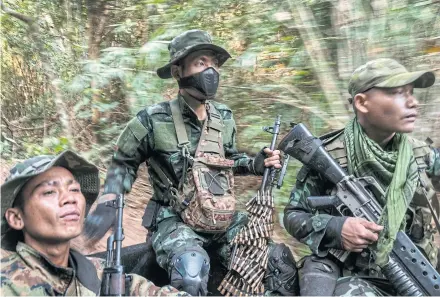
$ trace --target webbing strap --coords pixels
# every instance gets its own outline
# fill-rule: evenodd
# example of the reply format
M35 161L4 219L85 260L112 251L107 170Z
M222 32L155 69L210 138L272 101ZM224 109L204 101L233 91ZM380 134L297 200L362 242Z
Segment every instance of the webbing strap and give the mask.
M172 186L172 182L171 181L166 175L157 162L152 158L151 157L148 161L150 165L159 176L160 179L164 185L168 188L169 188Z
M223 129L223 125L221 116L217 109L209 102L207 102L207 111L208 115L203 127L201 135L196 151L195 156L199 156L204 153L220 155L220 157L224 158L224 152L222 136Z
M185 145L189 145L188 137L186 131L182 115L179 104L178 98L171 100L170 105L173 120L178 142L179 147L181 147Z
M423 195L432 215L435 224L438 232L440 232L440 222L436 213L428 197L432 196L433 201L437 201L436 205L438 203L436 195L436 194L434 190L428 188L423 178L421 176L420 178L420 184L423 190ZM427 173L423 173L421 174L425 174Z

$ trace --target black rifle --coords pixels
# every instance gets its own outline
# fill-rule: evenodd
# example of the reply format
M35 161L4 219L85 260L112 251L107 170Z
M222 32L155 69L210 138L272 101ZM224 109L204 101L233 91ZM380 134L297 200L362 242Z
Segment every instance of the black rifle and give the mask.
M302 123L294 126L287 136L281 141L278 148L301 162L308 167L318 172L330 181L336 185L336 193L332 196L308 197L308 204L315 209L322 209L334 206L341 215L358 217L377 223L382 212L382 207L377 203L375 196L384 194L376 180L371 177L356 178L347 174L323 147L321 140L313 136ZM440 275L410 239L405 232L399 231L392 251L389 256L389 261L381 269L383 274L393 285L398 294L404 296L418 296L427 295L436 296L440 295ZM332 249L330 252L336 257L343 262L346 258L349 252Z
M264 170L262 182L260 187L260 191L262 194L266 192L267 188L270 187L270 193L271 191L277 170L272 167L268 168L267 166ZM279 134L281 122L281 116L277 115L276 119L273 126L265 127L262 128L266 132L273 134L273 135L269 149L273 151L275 149L277 138ZM279 180L280 185L282 185L282 178L280 182ZM284 165L287 166L287 164ZM281 177L284 178L284 176Z
M108 237L107 242L106 263L106 267L104 268L101 286L101 296L122 296L129 295L128 289L131 278L125 274L124 267L121 263L121 252L122 242L124 238L123 227L123 218L124 198L123 194L119 194L115 200L107 201L105 206L116 208L117 212L117 222L113 234Z

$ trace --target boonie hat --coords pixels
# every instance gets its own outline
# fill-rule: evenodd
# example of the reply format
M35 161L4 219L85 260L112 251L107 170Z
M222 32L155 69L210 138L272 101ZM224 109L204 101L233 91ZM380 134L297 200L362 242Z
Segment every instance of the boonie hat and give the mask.
M157 68L157 73L160 78L165 79L172 77L171 72L171 66L175 64L184 58L189 54L195 51L202 50L212 50L217 54L217 58L219 62L219 66L223 65L226 60L231 57L229 53L223 48L212 43L212 39L210 35L205 31L199 30L189 30L177 36L172 40L168 46L168 49L170 53L170 61L164 66L158 69Z

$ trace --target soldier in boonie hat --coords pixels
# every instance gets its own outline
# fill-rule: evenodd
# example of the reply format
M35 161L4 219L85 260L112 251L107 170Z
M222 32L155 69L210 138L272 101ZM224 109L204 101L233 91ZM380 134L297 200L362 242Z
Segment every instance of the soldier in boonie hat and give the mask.
M170 57L170 61L165 65L157 70L158 76L163 79L167 79L173 77L177 80L181 94L188 100L194 99L203 104L207 100L214 99L216 94L219 83L219 75L218 70L231 55L223 48L212 43L212 37L205 31L195 29L184 32L174 38L168 46Z
M0 290L4 296L100 296L105 259L87 257L70 247L71 240L79 235L83 228L83 220L98 194L100 188L99 172L97 167L71 151L65 151L56 156L44 155L28 159L12 168L6 182L1 186L2 202L2 260ZM139 275L129 274L131 280L127 288L127 296L187 296L186 292L179 292L174 288L167 286L160 288Z
M85 216L98 195L100 186L99 173L97 167L87 161L72 151L67 150L56 156L50 155L42 155L31 158L17 164L10 170L10 174L1 187L1 224L2 248L15 249L16 242L23 239L22 231L14 230L8 223L5 217L5 213L10 209L15 207L19 208L23 208L27 198L23 194L23 187L34 178L42 174L55 167L61 167L67 169L71 173L78 184L85 199Z
M224 104L215 100L219 81L219 69L231 55L226 50L219 46L213 44L209 34L201 30L188 30L173 38L169 45L170 61L156 71L161 79L175 78L179 87L177 98L149 106L141 110L127 125L119 137L111 164L108 170L104 186L104 194L99 198L97 208L86 218L84 234L93 241L102 238L113 224L116 217L116 210L105 206L105 202L114 199L117 194L124 194L130 191L137 177L137 169L145 161L154 193L146 208L141 224L151 232L157 263L167 271L172 285L194 295L208 295L207 287L210 265L209 255L201 244L211 238L212 230L223 233L234 232L235 228L226 230L227 225L233 225L232 220L240 220L241 225L245 222L242 215L232 216L235 205L233 194L228 199L219 198L229 194L228 186L233 185L232 173L262 175L265 167L281 168L279 150L272 151L268 148L262 149L254 159L239 151L236 147L237 130L232 110ZM213 156L225 164L234 164L219 175L213 164L200 165L214 173L216 182L208 182L211 194L216 195L215 200L223 202L214 204L207 222L199 218L188 218L189 209L175 198L196 192L195 184L187 179L196 176L189 172L194 168L200 168L198 159L206 154ZM199 216L203 203L190 204L200 209L191 210L191 216ZM227 243L219 243L218 250L228 250ZM282 279L290 279L278 273L267 272L271 275L276 275ZM215 213L221 213L222 223L217 220ZM184 201L197 201L194 196ZM194 222L203 222L201 226L194 226ZM227 267L227 257L222 257ZM225 205L223 201L234 201ZM188 192L185 186L192 187Z

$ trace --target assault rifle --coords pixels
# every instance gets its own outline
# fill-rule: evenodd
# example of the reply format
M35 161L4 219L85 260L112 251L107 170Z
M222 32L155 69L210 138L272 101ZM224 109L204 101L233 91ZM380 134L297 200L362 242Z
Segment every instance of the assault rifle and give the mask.
M297 124L280 143L278 148L287 154L297 159L310 168L318 172L337 186L333 196L308 197L308 204L315 209L324 209L334 206L341 215L359 217L377 223L382 212L382 208L374 198L385 194L375 179L371 177L356 178L347 174L323 147L321 140L313 136L303 124ZM440 275L410 239L405 232L399 231L392 251L389 256L388 263L381 267L381 271L394 287L398 294L404 296L418 296L427 295L436 296L440 295ZM350 252L332 249L330 252L337 258L343 262Z
M129 295L128 288L131 281L131 277L126 275L124 271L124 267L121 263L121 252L122 242L124 238L123 227L123 218L124 198L123 194L118 194L116 200L106 201L106 206L116 208L117 212L117 222L113 234L109 236L107 240L106 263L106 267L104 268L101 286L101 296L122 296Z

